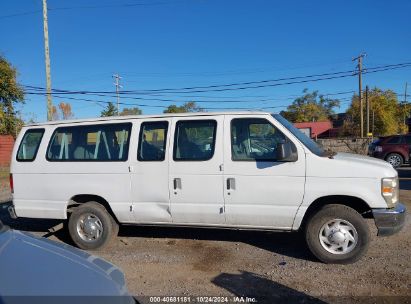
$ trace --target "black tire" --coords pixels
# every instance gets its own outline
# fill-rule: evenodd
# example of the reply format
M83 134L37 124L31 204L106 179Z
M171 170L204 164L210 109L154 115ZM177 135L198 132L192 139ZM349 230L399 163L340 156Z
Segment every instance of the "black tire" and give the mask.
M305 227L305 234L306 242L310 250L316 258L325 263L336 264L348 264L353 263L360 259L366 252L368 248L370 239L370 233L366 222L362 216L356 211L348 206L335 204L330 204L323 207L309 218ZM328 244L320 239L320 232L323 239L333 242L335 238L344 238L343 242L348 239L355 239L356 232L356 242L352 241L347 242L348 246L345 254L343 248L333 249L332 246L339 246L332 243ZM329 237L325 237L327 229L323 228L328 223L336 223L341 219L342 230L334 229L338 226L331 226ZM347 237L347 233L351 235ZM347 229L343 227L348 227Z
M87 250L93 250L100 249L107 245L112 239L112 238L118 234L119 228L118 224L102 205L96 202L87 202L76 207L69 218L68 225L69 234L73 241L79 248ZM86 216L91 216L93 222L98 220L99 231L102 231L93 239L87 240L86 232L80 227L84 226L79 222ZM77 229L78 223L80 228Z
M402 155L398 153L391 153L386 156L385 160L393 166L393 168L398 168L402 166L404 162L404 159Z

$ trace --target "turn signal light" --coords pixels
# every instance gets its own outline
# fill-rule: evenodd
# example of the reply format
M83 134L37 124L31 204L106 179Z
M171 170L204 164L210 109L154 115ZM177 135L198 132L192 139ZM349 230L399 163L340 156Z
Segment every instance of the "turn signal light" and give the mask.
M382 192L384 193L388 193L386 194L391 193L392 193L394 189L395 188L389 187L383 187Z

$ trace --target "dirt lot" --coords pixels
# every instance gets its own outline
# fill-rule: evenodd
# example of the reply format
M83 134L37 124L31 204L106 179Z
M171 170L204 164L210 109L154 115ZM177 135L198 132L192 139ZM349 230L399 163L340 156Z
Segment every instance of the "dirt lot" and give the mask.
M340 303L349 301L394 303L403 302L411 303L411 219L408 215L405 228L398 234L390 237L380 238L375 237L376 230L372 222L369 223L374 235L369 251L362 260L352 265L325 265L315 260L307 250L300 234L284 233L247 232L207 229L194 229L126 227L121 228L119 237L108 248L94 253L121 267L125 273L129 290L133 295L140 296L256 296L260 303L264 302L269 303L279 299L285 302L293 298L305 303L322 301ZM69 242L66 233L61 230L54 233L48 233L48 229L59 222L24 219L11 220L6 212L7 203L0 205L0 219L6 224L16 229L32 231L39 235L45 235L51 239ZM401 199L411 211L411 169L400 169L401 183ZM149 298L139 298L143 302L149 302ZM7 197L7 192L3 190L1 197Z

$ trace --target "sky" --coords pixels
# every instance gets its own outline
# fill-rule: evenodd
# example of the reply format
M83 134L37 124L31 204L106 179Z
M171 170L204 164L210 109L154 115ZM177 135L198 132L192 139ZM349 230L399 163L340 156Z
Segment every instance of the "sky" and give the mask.
M113 73L121 75L121 90L141 91L130 95L121 95L121 108L139 105L144 114L161 113L170 103L180 105L188 101L197 101L201 107L214 111L218 108L264 108L272 112L284 110L306 88L311 91L316 90L323 94L350 92L331 96L341 98L341 106L335 112L344 112L349 105L352 91L358 91L358 76L313 82L242 89L233 86L231 90L184 93L180 91L148 92L143 90L150 90L206 86L277 79L354 70L357 64L351 60L365 51L364 68L368 68L411 61L411 1L357 1L331 1L216 0L48 0L48 10L52 89L115 92ZM0 1L0 53L18 69L18 83L24 85L46 87L43 31L42 0ZM363 86L387 88L403 95L407 81L411 92L411 67L363 75ZM75 118L98 117L107 101L117 102L115 96L67 95L71 98L88 99L88 101L53 97L53 103L70 102ZM25 119L46 120L46 97L26 93L26 103L18 107Z

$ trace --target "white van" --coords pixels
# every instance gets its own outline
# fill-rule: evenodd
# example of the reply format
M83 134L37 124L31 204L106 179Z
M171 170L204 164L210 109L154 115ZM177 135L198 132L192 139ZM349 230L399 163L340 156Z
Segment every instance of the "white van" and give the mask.
M386 162L368 157L343 153L333 154L325 152L280 115L259 112L205 113L117 117L42 123L24 127L16 141L11 169L11 182L14 192L10 214L15 217L67 219L69 232L75 244L84 249L97 249L106 244L118 231L118 224L211 227L287 231L304 231L308 246L316 257L325 263L349 263L358 260L367 250L370 232L364 218L373 218L380 235L390 235L400 230L405 221L405 207L398 202L399 188L397 172Z

